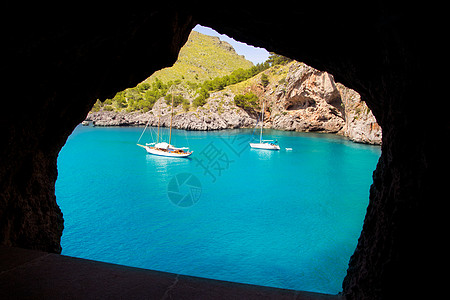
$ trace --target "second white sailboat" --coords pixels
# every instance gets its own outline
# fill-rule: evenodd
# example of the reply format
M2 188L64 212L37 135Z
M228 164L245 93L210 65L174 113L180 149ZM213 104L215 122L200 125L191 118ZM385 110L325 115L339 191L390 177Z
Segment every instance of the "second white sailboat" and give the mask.
M264 101L263 103L261 115L261 121L260 138L259 143L250 143L251 148L257 149L270 150L280 150L280 146L277 143L277 141L269 140L264 140L262 139L263 135L264 117Z

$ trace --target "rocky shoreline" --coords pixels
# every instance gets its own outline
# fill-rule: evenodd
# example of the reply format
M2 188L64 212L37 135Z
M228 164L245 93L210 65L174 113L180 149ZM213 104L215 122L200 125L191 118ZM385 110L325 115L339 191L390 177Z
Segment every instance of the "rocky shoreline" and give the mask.
M286 66L275 69L268 69L264 73L274 80L266 87L261 86L259 75L245 86L238 89L229 88L212 94L204 106L186 111L180 106L174 109L173 128L192 130L216 130L255 127L258 116L255 112L250 113L234 105L234 96L239 93L252 92L267 103L265 113L265 127L281 130L305 132L316 132L333 133L344 136L355 142L377 145L381 144L381 129L369 108L365 104L358 93L340 84L335 82L332 75L315 69L299 62L294 62ZM163 126L168 127L170 123L170 108L161 97L149 112L122 112L106 111L90 112L85 120L96 126L145 126L148 121L150 126Z
M231 129L251 127L255 126L257 122L256 117L252 117L243 110L236 107L231 108L232 99L228 99L219 109L217 101L210 101L208 106L200 108L194 111L183 112L180 108L175 109L172 124L173 128L191 130L214 130ZM150 126L158 126L158 122L163 127L170 127L170 109L161 98L155 105L152 110L144 113L140 112L116 112L108 111L90 112L85 120L96 126L145 126L148 122Z

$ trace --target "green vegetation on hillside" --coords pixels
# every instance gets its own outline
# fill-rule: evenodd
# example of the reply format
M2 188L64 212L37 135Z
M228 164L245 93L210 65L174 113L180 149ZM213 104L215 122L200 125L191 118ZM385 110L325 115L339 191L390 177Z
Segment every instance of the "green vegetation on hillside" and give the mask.
M258 97L253 93L252 92L242 95L237 95L234 97L234 101L235 105L249 112L259 109L258 101Z
M173 99L173 103L174 107L176 107L181 104L183 103L184 105L189 104L190 106L190 102L181 95L177 94L166 94L166 96L164 98L167 105L171 105Z
M269 79L267 75L263 73L261 76L261 83L264 87L268 87L267 86L269 83Z
M280 55L273 53L275 52L270 52L271 56L267 59L265 63L267 63L271 65L271 66L278 65L284 65L292 61L294 61L293 60L287 57Z
M252 67L248 69L244 69L240 68L234 71L230 75L226 75L222 77L217 77L212 80L207 80L202 84L202 88L203 88L209 91L218 91L223 89L227 86L235 84L244 81L269 68L270 64L266 63L262 63Z

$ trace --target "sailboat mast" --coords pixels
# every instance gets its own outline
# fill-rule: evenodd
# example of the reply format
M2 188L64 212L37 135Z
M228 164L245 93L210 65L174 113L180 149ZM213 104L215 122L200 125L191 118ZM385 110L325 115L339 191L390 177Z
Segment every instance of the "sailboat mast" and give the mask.
M169 145L171 145L171 137L172 127L173 113L174 99L173 92L172 94L172 102L171 115L170 122L169 137Z
M264 103L263 101L262 112L261 114L262 116L261 128L260 133L260 143L262 143L262 136L264 121Z
M161 112L159 115L158 121L158 125L157 138L157 142L155 143L159 143L160 128L160 126Z

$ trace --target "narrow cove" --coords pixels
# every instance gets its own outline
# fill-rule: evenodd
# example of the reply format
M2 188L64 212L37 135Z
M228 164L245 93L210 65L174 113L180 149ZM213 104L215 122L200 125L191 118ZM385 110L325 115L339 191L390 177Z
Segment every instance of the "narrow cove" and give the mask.
M168 158L149 155L142 148L135 146L143 128L95 128L78 126L60 153L58 160L57 200L64 214L65 227L61 243L63 248L62 254L150 269L230 281L334 294L340 292L350 257L354 250L360 233L367 204L372 172L380 155L380 147L356 144L338 136L268 130L265 134L278 139L281 151L251 150L248 144L254 134L252 129L213 131L195 131L173 130L173 138L194 151L190 159ZM286 146L294 150L286 152Z

